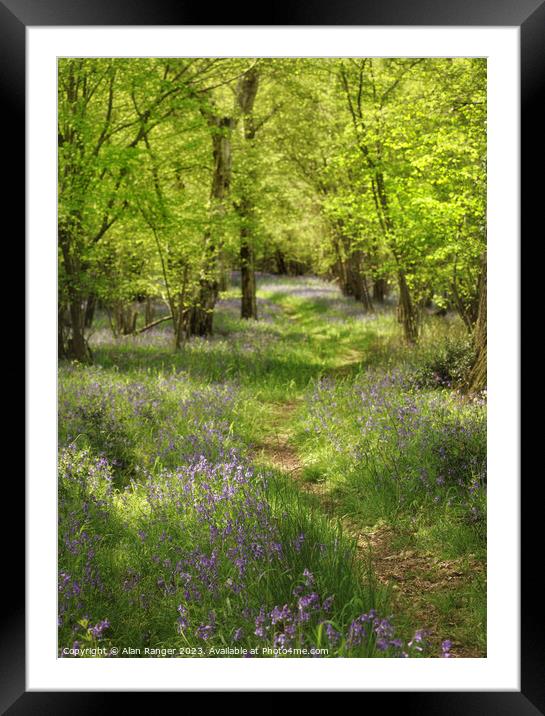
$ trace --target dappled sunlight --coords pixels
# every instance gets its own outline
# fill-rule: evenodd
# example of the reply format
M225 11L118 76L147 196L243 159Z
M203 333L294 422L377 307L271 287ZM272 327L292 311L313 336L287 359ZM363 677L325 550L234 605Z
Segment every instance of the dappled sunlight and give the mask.
M61 484L83 486L83 506L73 487L64 493L60 537L69 548L63 560L61 624L91 639L85 629L96 629L100 643L116 643L127 634L135 644L147 636L174 644L179 635L209 642L230 623L242 642L268 638L269 631L284 645L294 644L296 630L318 628L317 617L328 627L327 648L340 655L389 655L356 634L368 622L383 630L372 609L388 599L385 591L379 599L366 574L368 543L362 535L380 519L400 521L404 501L414 509L416 493L424 510L412 527L415 539L435 551L436 540L447 537L455 555L478 551L475 528L482 518L483 452L474 453L472 431L480 429L477 414L485 405L460 402L454 395L432 389L418 394L419 371L407 362L391 374L369 367L394 338L395 324L391 312L355 323L349 310L342 324L330 321L331 315L353 304L334 286L316 278L286 280L269 278L259 280L259 291L268 290L263 302L272 307L269 322L240 321L232 288L218 305L216 320L222 331L211 337L193 339L176 353L166 344L167 328L147 332L146 337L104 338L96 343L97 366L65 365L60 367L59 413L61 445L68 446L62 457ZM225 541L230 530L254 530L250 517L229 517L228 504L240 479L253 496L244 510L267 515L269 537L248 536L251 557ZM251 569L263 570L263 559L277 582L268 581L269 605L242 608L243 616L236 624L224 607L251 590ZM333 524L342 515L345 549L355 549L353 567L336 551ZM347 607L357 592L369 607L360 617ZM73 625L84 604L92 613L89 627ZM305 570L322 584L319 592L305 590ZM319 550L304 551L312 522ZM324 555L331 548L331 572L324 583ZM375 575L387 585L387 574L378 561ZM411 451L423 467L413 472ZM390 483L393 467L404 479ZM401 634L411 626L403 615ZM340 606L350 618L334 616ZM298 625L297 603L305 615ZM402 636L389 639L402 646ZM410 613L402 601L397 607ZM74 537L83 529L84 540Z
M62 57L58 63L58 221L59 655L75 657L443 658L486 655L486 374L487 358L486 165L487 67L485 58L432 58Z

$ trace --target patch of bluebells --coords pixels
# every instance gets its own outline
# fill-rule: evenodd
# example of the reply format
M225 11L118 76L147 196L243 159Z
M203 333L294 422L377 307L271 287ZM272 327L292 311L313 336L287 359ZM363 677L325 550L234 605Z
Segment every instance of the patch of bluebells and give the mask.
M290 649L305 647L309 649L325 645L329 651L328 656L376 656L400 658L434 656L426 641L424 630L418 630L410 641L406 642L397 636L391 620L380 616L372 609L353 618L344 629L337 626L328 619L328 614L331 604L331 597L324 600L315 592L300 594L300 590L296 589L293 603L273 607L272 611L262 606L255 617L253 628L253 637L257 637L257 643L254 638L250 644L267 645L279 650L281 654L289 656ZM445 640L442 645L442 656L449 656L451 641ZM323 637L317 637L321 630ZM243 631L241 626L236 633Z
M148 644L151 638L182 645L224 643L226 637L246 646L267 645L288 650L293 645L315 646L321 632L333 656L398 655L401 645L384 619L370 622L361 615L339 625L335 615L344 608L328 590L323 597L316 571L300 566L312 550L326 559L331 550L342 563L346 562L342 545L315 543L303 529L294 528L288 539L281 528L283 518L274 515L267 494L267 477L250 466L231 432L231 417L237 398L232 387L215 385L181 395L188 388L186 375L180 373L132 385L113 378L105 380L92 369L79 393L71 383L62 392L65 427L74 436L81 429L96 429L90 448L78 446L78 441L68 443L61 451L59 463L59 641L66 646L76 638L102 640L111 623L100 615L109 614L115 634L129 633L136 643ZM291 597L275 606L274 601L260 604L254 591L265 573L293 579ZM135 451L135 440L125 443L128 422L148 432L149 448L141 461ZM124 488L114 480L120 457L135 462L135 475ZM82 613L89 623L82 637ZM113 432L111 442L104 442L103 433ZM419 652L406 647L409 656Z
M83 611L89 610L92 603L105 589L103 574L96 558L103 539L101 533L107 524L113 494L111 465L102 457L93 457L89 449L79 449L73 444L61 451L59 458L59 530L58 615L59 625L71 630Z
M61 489L59 575L59 642L62 647L82 637L82 614L88 622L83 635L88 639L101 640L111 627L110 619L91 620L87 615L108 609L110 615L123 614L115 629L124 628L127 619L136 630L164 623L164 612L172 612L171 633L162 639L183 639L181 645L223 643L220 636L225 624L233 621L232 611L242 619L229 633L235 642L247 646L269 645L286 651L295 646L316 646L320 628L333 656L397 655L401 647L395 639L391 624L369 612L344 627L334 623L335 594L321 596L316 574L307 568L295 574L288 556L291 550L300 557L310 538L302 531L296 531L292 545L287 548L266 495L266 476L257 473L235 450L226 453L218 463L201 456L189 465L147 476L147 480L120 491L111 488L111 469L102 458L93 458L90 452L72 446L61 453ZM294 576L291 601L255 608L249 596L262 575L269 570ZM122 508L129 509L137 503L140 525L121 524L116 536L113 517ZM102 566L114 551L124 555L125 569L105 573ZM335 543L331 546L317 545L318 552L341 547ZM143 643L149 638L143 631L140 638Z
M233 385L212 383L204 387L194 387L185 373L179 372L165 376L160 374L145 381L128 381L118 376L106 373L99 367L82 368L64 367L59 376L59 415L60 443L64 448L75 441L80 445L88 445L95 454L102 455L112 467L115 483L122 486L134 478L139 479L142 469L150 469L159 464L172 468L191 462L195 456L203 454L210 458L217 457L225 447L243 447L231 430L238 393Z
M486 404L481 401L465 401L451 391L419 391L414 389L410 371L398 369L387 372L369 371L349 386L336 383L328 378L317 381L307 405L306 439L336 454L351 485L357 488L397 495L399 506L419 504L457 506L462 508L468 521L474 523L485 520L486 488ZM393 489L384 491L389 483Z

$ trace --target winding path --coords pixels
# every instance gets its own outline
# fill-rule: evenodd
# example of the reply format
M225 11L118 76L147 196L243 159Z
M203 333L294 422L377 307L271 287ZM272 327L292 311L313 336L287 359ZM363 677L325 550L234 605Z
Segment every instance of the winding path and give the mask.
M430 642L440 645L442 636L438 628L439 618L436 607L430 602L429 594L449 589L461 583L471 569L483 569L477 561L468 566L462 564L462 559L442 560L433 555L395 547L395 530L387 524L380 524L370 528L364 529L348 516L341 513L341 508L325 481L312 481L304 479L304 460L291 443L294 418L304 404L302 397L295 397L289 400L270 404L269 434L255 448L254 453L256 461L274 468L296 483L303 494L307 496L310 504L341 524L343 531L355 541L357 557L372 567L376 580L391 591L394 608L412 623L421 625L426 629ZM356 365L361 365L365 355L360 351L348 348L344 351L336 365L324 372L331 378L344 378L350 375ZM485 655L460 645L455 645L451 652L453 657L481 657ZM289 311L288 318L294 322L298 318Z

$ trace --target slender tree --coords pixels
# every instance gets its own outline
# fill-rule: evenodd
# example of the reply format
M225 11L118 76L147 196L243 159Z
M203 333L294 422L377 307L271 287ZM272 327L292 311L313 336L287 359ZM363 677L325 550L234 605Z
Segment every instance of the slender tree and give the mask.
M256 281L255 276L255 253L252 234L255 227L254 209L251 194L252 189L257 181L255 161L253 155L255 151L254 143L257 127L254 116L254 106L259 86L259 71L257 67L251 67L240 79L237 88L236 96L242 119L242 128L244 139L248 144L250 157L250 163L236 206L240 221L240 260L241 282L241 318L246 319L257 319Z
M480 279L478 316L475 326L473 339L475 352L475 358L467 379L466 390L471 393L479 392L485 389L487 384L487 263L486 254L482 258Z

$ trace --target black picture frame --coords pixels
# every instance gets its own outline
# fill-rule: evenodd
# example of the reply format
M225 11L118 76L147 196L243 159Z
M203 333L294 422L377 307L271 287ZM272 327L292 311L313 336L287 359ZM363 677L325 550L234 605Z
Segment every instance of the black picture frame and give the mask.
M521 233L530 244L534 227L542 227L540 184L533 179L543 167L541 141L543 118L539 103L543 98L542 81L545 76L545 0L436 0L432 4L426 0L383 0L376 2L345 0L290 3L278 2L262 8L261 17L249 17L242 6L222 5L212 11L210 5L154 0L139 3L127 0L0 0L0 121L4 124L2 136L13 152L3 196L11 214L19 207L23 216L25 176L25 31L27 26L186 25L211 25L207 20L214 16L214 25L273 25L516 26L520 28L521 46L521 152L522 168L521 205ZM540 504L529 489L522 484L521 621L521 692L388 692L388 697L407 713L456 715L463 714L525 715L545 713L545 650L542 639L540 574L533 547L542 543ZM25 685L24 538L20 529L16 538L12 527L4 539L4 595L8 603L1 612L0 663L0 708L4 714L68 714L94 712L102 708L105 697L119 703L119 692L28 692ZM4 502L18 518L24 511L24 480L11 470ZM22 246L22 220L18 218L12 231L12 243ZM365 708L373 707L368 699L378 696L383 701L384 694L366 693ZM148 698L146 694L137 693L141 707ZM517 614L506 615L506 622L518 618Z

